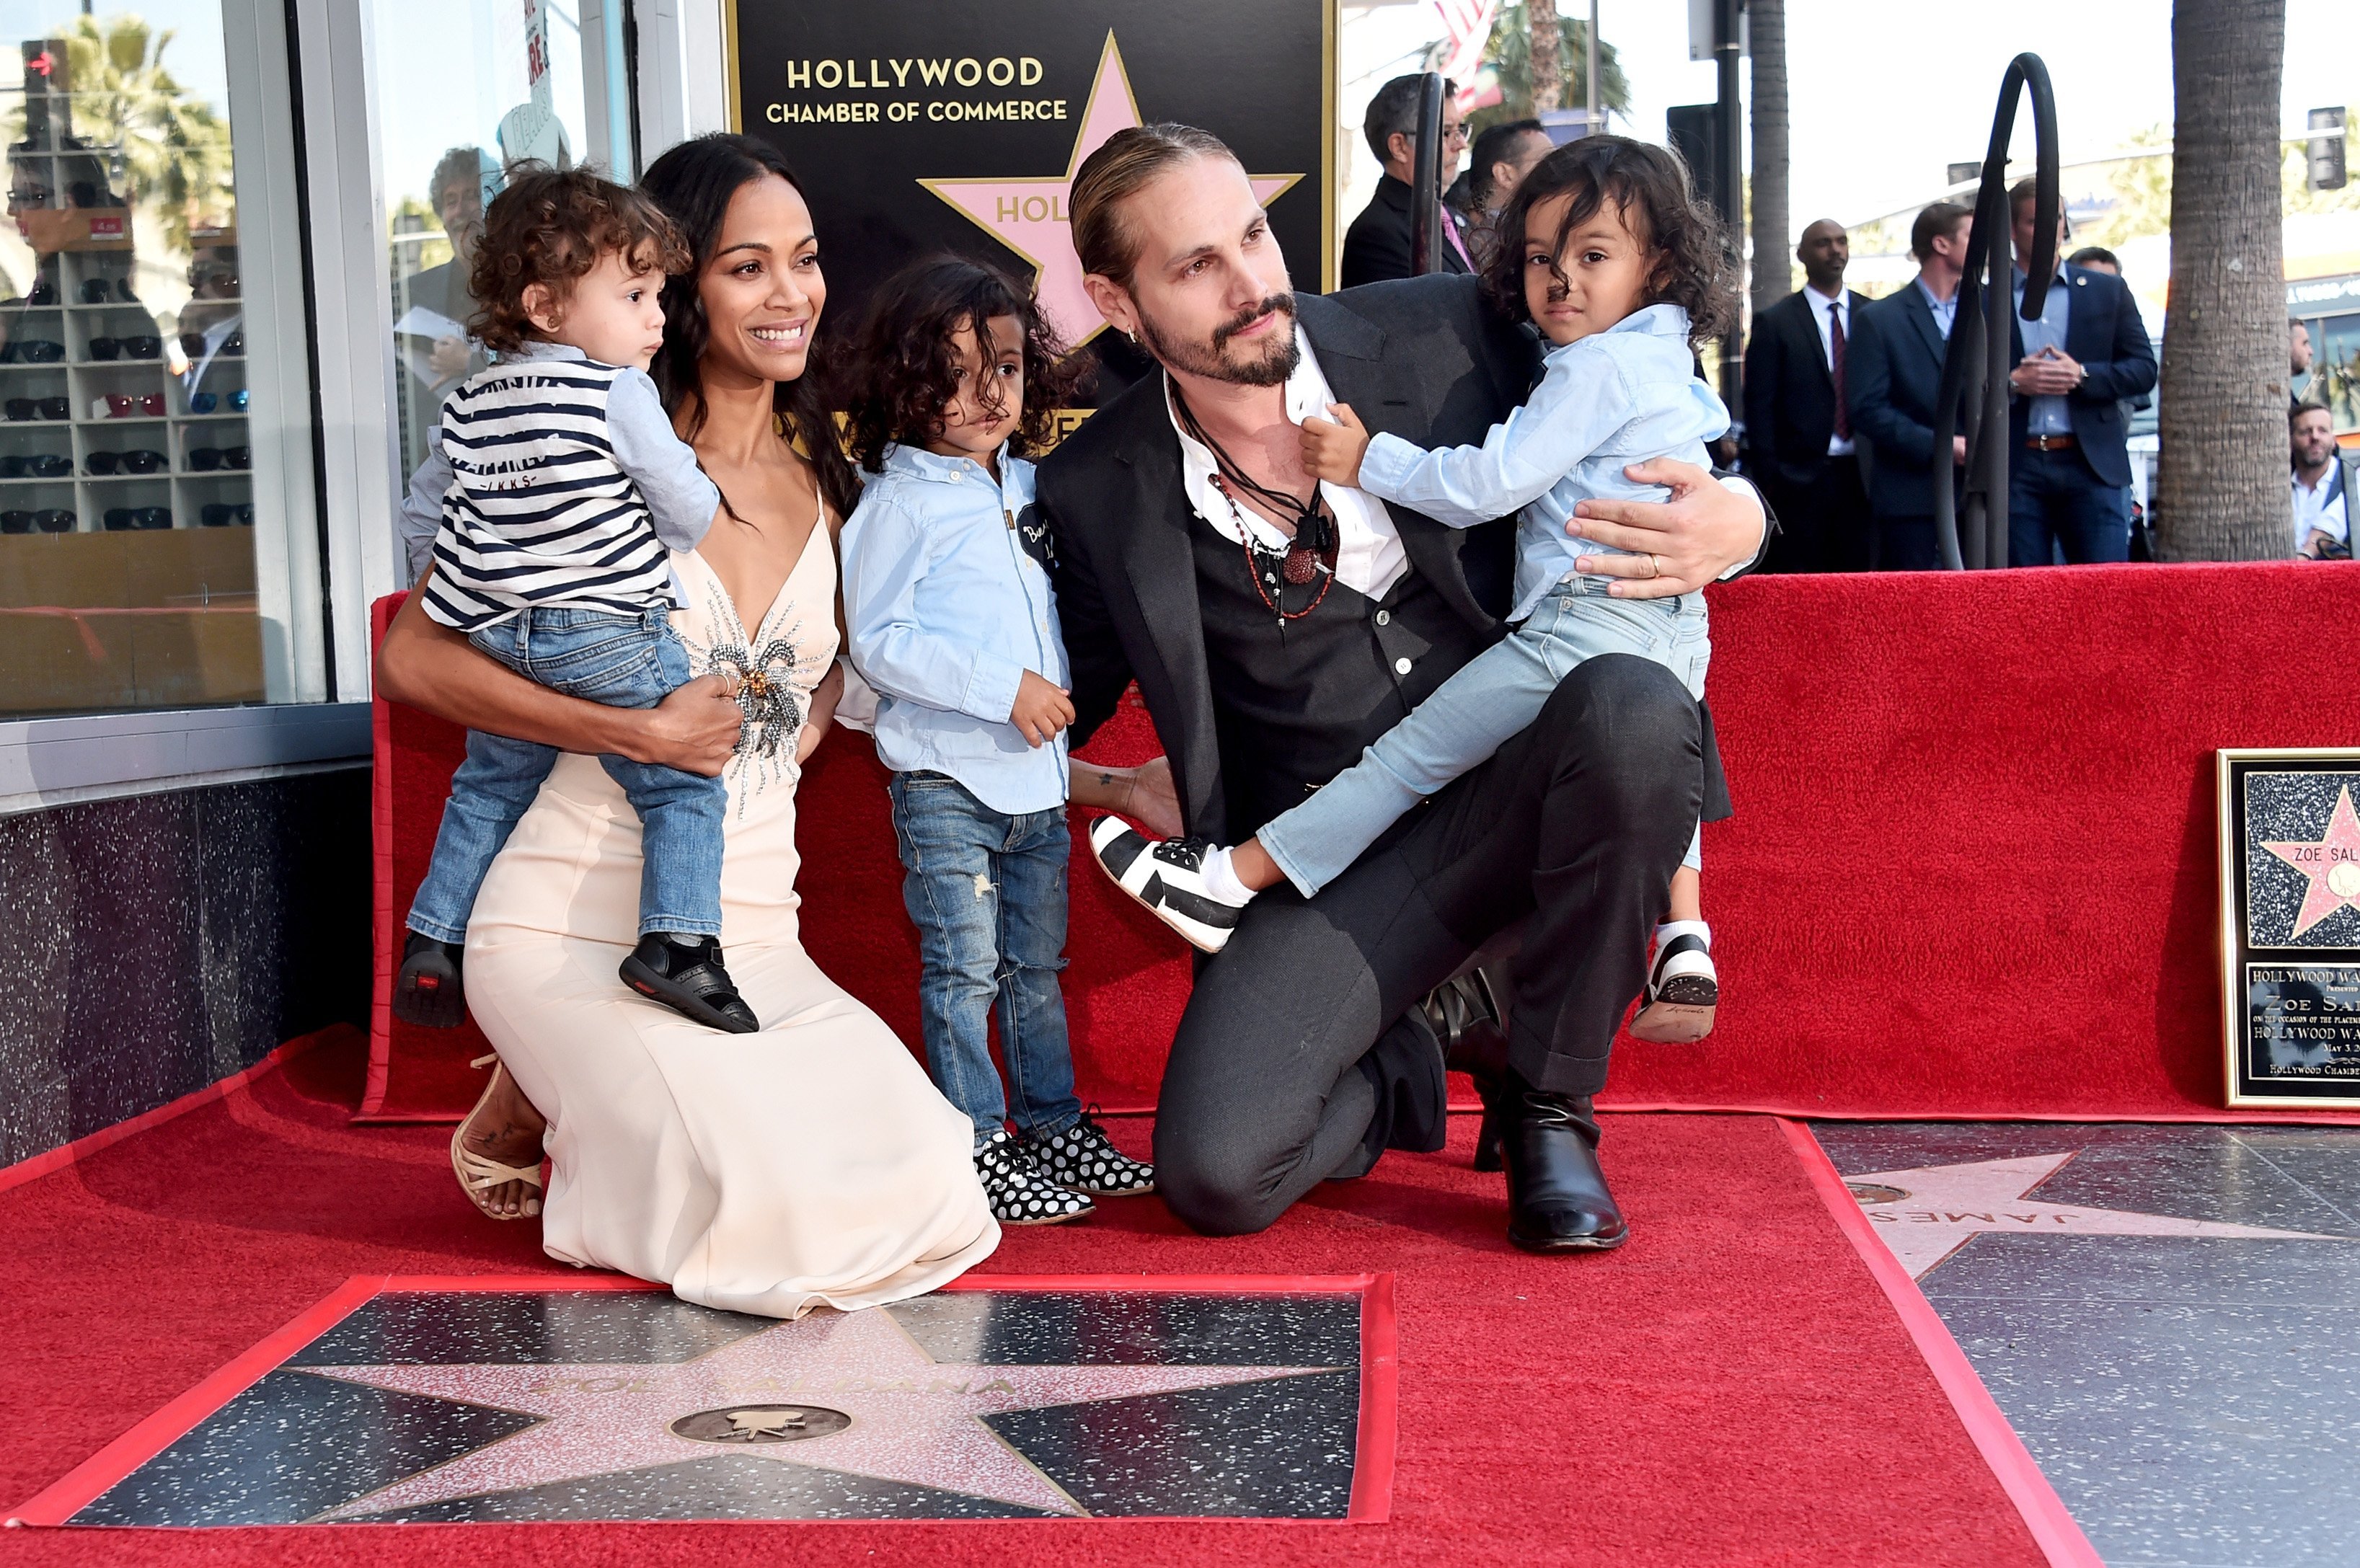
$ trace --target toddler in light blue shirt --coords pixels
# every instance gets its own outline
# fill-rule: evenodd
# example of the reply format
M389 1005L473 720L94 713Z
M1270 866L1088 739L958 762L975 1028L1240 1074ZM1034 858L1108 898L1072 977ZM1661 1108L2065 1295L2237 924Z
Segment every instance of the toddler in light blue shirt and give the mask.
M1453 675L1338 777L1235 849L1212 849L1201 861L1202 895L1237 906L1284 877L1308 897L1346 870L1402 815L1479 764L1534 721L1559 681L1579 662L1605 654L1633 654L1665 666L1700 701L1710 648L1702 593L1645 599L1611 594L1612 577L1579 572L1578 559L1622 553L1580 536L1573 508L1583 498L1665 500L1667 491L1629 479L1626 467L1662 457L1710 467L1705 443L1728 430L1727 410L1694 371L1693 343L1718 334L1735 311L1735 286L1714 220L1695 202L1675 156L1622 137L1590 136L1555 151L1528 174L1502 216L1485 285L1498 303L1530 320L1552 346L1529 399L1478 445L1428 452L1387 433L1371 437L1348 406L1302 424L1306 468L1327 484L1352 485L1458 528L1521 512L1511 633ZM1700 907L1700 844L1695 837L1667 894L1635 1034L1656 1040L1695 1040L1709 1033L1719 991ZM1203 927L1183 932L1206 946Z

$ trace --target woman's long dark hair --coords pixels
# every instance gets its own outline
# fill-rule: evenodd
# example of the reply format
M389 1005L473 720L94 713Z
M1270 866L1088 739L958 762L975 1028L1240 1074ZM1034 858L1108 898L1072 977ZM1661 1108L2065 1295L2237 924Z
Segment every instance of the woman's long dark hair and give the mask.
M716 132L673 146L645 170L639 185L678 226L695 259L688 272L669 276L662 297L665 320L663 345L650 369L668 412L688 408L687 428L692 440L706 420L700 365L709 343L709 327L698 289L703 267L713 257L732 197L747 184L774 174L803 194L803 188L781 153L756 139ZM821 495L839 517L847 517L858 503L861 485L840 443L817 376L808 358L804 376L774 385L774 407L790 438L798 441L814 465ZM815 325L809 354L819 352Z

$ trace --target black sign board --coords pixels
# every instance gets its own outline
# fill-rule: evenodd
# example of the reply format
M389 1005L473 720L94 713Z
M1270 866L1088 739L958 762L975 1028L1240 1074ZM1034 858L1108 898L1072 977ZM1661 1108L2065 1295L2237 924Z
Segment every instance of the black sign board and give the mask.
M1052 319L1076 347L1100 336L1104 325L1082 291L1067 224L1066 191L1081 158L1123 125L1174 119L1212 131L1236 151L1262 197L1297 289L1321 291L1333 285L1337 0L727 0L733 125L780 147L805 184L820 234L833 318L858 312L868 288L915 256L946 249L1038 275L1040 295ZM1120 370L1130 357L1110 336L1097 345Z
M2224 750L2218 752L2224 1009L2229 1105L2360 1105L2360 749Z

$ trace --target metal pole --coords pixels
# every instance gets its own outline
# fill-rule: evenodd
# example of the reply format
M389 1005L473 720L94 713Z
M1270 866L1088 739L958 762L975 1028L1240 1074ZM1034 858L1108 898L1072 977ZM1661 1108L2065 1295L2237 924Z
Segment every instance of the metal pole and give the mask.
M1595 135L1600 133L1601 90L1600 85L1599 0L1591 0L1588 26L1585 68L1586 106L1587 113L1585 135Z
M1423 76L1415 136L1410 256L1412 276L1422 276L1440 269L1440 162L1442 147L1442 104L1446 83L1438 73L1427 72Z
M1716 55L1719 82L1715 150L1717 202L1729 241L1742 256L1743 225L1743 126L1740 99L1741 25L1742 0L1716 0ZM1742 340L1734 324L1721 343L1721 376L1722 402L1731 409L1742 408Z

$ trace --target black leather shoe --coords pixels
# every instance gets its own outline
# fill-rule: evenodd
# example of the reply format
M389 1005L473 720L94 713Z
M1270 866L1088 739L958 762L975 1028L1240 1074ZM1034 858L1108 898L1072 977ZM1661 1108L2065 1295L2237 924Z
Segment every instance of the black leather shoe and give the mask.
M445 942L412 931L408 936L391 1001L394 1018L415 1026L442 1029L456 1028L465 1017L462 968L464 950L460 944Z
M1447 1070L1469 1073L1485 1107L1472 1167L1481 1172L1504 1169L1501 1149L1507 1095L1504 1086L1508 1073L1508 1040L1498 999L1498 990L1487 971L1478 968L1437 986L1420 1004L1426 1018L1443 1045Z
M694 1021L723 1032L751 1033L760 1029L756 1017L739 995L726 970L717 939L648 933L619 966L620 978L635 992L664 1004Z
M1503 1138L1509 1192L1508 1238L1516 1247L1537 1252L1612 1249L1628 1239L1628 1227L1600 1168L1580 1102L1514 1083Z

